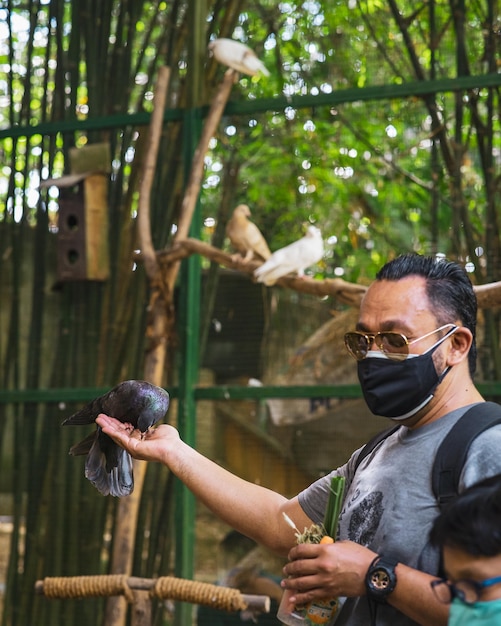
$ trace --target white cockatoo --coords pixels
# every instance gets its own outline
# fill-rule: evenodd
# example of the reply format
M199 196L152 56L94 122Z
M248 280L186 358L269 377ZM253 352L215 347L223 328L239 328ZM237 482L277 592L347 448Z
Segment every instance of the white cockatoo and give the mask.
M256 55L252 49L240 42L227 38L219 38L212 41L208 44L209 53L215 57L218 62L247 75L254 76L260 73L266 76L270 76L270 73Z
M272 256L267 243L259 228L253 222L248 219L251 214L249 207L244 204L240 204L234 210L232 216L228 222L226 228L226 233L232 245L243 257L244 262L249 262L253 257L265 260Z
M293 272L296 272L299 277L303 276L305 269L318 262L323 256L324 248L321 232L316 226L309 226L306 235L302 238L272 253L268 260L254 271L254 276L258 282L268 285L272 285L281 277Z

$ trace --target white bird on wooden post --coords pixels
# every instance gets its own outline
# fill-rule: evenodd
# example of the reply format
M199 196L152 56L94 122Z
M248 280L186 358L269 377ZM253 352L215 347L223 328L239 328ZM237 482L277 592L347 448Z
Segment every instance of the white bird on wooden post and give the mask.
M228 222L226 228L226 233L232 245L243 257L244 262L250 261L253 257L265 260L271 256L271 252L265 239L258 227L253 222L248 219L251 214L249 207L244 204L240 204L234 210L232 216Z
M272 285L281 277L293 272L296 272L299 277L303 276L305 269L318 262L323 257L324 249L321 232L316 226L309 226L306 235L302 238L272 253L268 260L254 271L254 276L258 282L268 285Z
M259 59L253 50L243 43L227 38L221 38L211 41L208 45L209 53L215 57L218 62L247 75L254 76L258 74L262 74L266 76L270 75L269 71Z

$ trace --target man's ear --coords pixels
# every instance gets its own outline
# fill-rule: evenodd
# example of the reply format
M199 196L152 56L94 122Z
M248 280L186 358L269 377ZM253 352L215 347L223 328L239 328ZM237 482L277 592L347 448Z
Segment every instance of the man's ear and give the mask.
M461 326L450 336L450 347L447 358L447 365L451 366L456 365L468 357L468 354L473 340L473 336L470 330L465 327Z

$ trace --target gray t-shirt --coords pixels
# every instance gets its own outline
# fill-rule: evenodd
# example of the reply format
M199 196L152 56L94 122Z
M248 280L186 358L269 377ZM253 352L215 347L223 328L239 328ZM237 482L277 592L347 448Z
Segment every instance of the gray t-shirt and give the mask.
M393 557L409 566L434 575L439 571L439 553L429 545L429 531L439 510L431 485L431 472L436 453L442 440L468 407L462 407L429 424L414 430L402 427L386 439L362 462L354 476L354 466L360 450L353 454L348 463L315 482L299 494L299 502L306 514L316 523L322 523L327 501L331 476L341 475L346 477L346 491L339 522L338 539L355 541L378 553ZM501 472L501 425L490 428L478 436L472 444L462 474L460 484L461 489L485 478ZM371 622L368 602L365 597L347 598L335 622L337 626L368 626ZM377 610L377 626L415 626L416 623L389 605L381 604Z

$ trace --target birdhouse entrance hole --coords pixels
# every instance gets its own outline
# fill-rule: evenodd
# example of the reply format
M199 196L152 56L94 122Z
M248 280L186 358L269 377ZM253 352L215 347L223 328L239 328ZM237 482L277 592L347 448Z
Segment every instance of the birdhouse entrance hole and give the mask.
M71 231L75 231L79 226L79 221L77 215L73 214L71 214L67 216L67 229Z
M79 258L79 254L77 250L72 249L67 251L67 260L69 264L69 265L73 265L77 263L78 263Z

